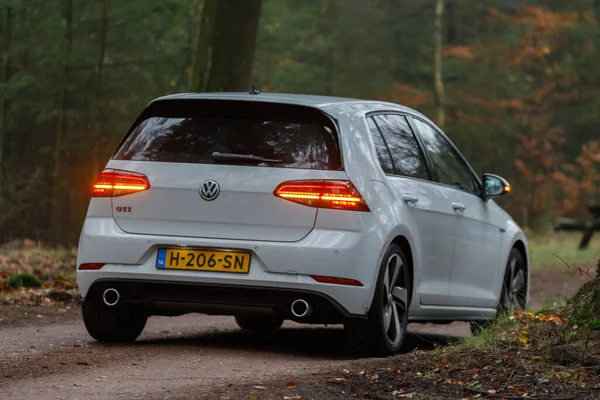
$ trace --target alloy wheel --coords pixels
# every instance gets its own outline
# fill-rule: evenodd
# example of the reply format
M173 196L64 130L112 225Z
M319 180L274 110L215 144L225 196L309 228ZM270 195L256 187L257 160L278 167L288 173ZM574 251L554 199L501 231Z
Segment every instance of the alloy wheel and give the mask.
M525 310L527 303L527 281L524 263L523 262L520 257L511 257L507 267L506 277L503 286L503 290L502 299L503 297L502 307L504 312L512 313L517 310Z
M408 301L407 268L402 258L398 253L393 253L389 257L385 268L383 286L383 302L382 313L383 326L387 339L392 346L397 346L402 340L406 326L406 317Z

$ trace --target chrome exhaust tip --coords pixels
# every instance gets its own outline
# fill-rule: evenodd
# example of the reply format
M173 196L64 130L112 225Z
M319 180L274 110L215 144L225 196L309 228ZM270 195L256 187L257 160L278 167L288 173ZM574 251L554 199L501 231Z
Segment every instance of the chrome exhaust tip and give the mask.
M312 313L312 308L310 304L306 301L302 299L296 299L291 305L291 311L294 316L298 318L304 318L309 317Z
M116 306L120 299L120 295L118 291L114 288L110 288L105 290L102 296L103 301L105 305L110 306Z

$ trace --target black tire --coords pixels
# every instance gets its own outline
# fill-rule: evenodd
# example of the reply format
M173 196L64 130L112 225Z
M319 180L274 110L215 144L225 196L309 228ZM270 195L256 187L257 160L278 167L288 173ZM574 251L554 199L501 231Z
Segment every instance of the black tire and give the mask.
M123 343L129 343L135 341L144 328L148 318L147 314L141 311L120 307L111 308L100 304L90 303L85 303L82 307L82 314L85 326L89 334L95 339L100 342Z
M497 315L499 316L512 313L516 310L524 310L527 306L528 301L527 282L528 277L526 264L520 251L516 248L512 248L507 263L503 280L501 292L497 309ZM471 331L473 335L477 335L490 326L494 320L488 320L486 321L471 321Z
M408 320L408 311L411 295L411 285L408 262L400 246L392 244L384 256L381 264L374 296L368 315L368 320L364 322L348 322L345 327L348 346L355 346L373 355L384 356L395 354L401 349L405 337Z
M242 329L252 331L276 331L281 327L284 319L270 316L265 317L263 316L235 316L235 320L238 326Z

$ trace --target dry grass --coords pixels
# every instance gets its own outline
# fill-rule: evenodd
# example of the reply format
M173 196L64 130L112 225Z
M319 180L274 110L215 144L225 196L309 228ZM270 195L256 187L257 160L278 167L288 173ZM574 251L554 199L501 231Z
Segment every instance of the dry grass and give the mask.
M25 241L18 244L13 243L0 249L0 304L25 304L30 305L51 304L55 302L69 302L78 298L78 292L75 284L76 256L76 249L52 248L46 248L29 241ZM32 274L43 282L43 288L10 288L8 284L9 277L22 273Z

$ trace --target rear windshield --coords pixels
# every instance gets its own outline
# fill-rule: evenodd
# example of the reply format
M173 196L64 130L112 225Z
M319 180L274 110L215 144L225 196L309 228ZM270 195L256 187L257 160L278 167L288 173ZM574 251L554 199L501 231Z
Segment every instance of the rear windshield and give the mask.
M304 169L337 170L342 169L336 128L332 120L316 109L302 106L255 102L213 100L166 100L152 103L135 122L113 158L117 160L150 161L156 162L246 165ZM218 158L213 153L260 157L268 160L268 162Z

